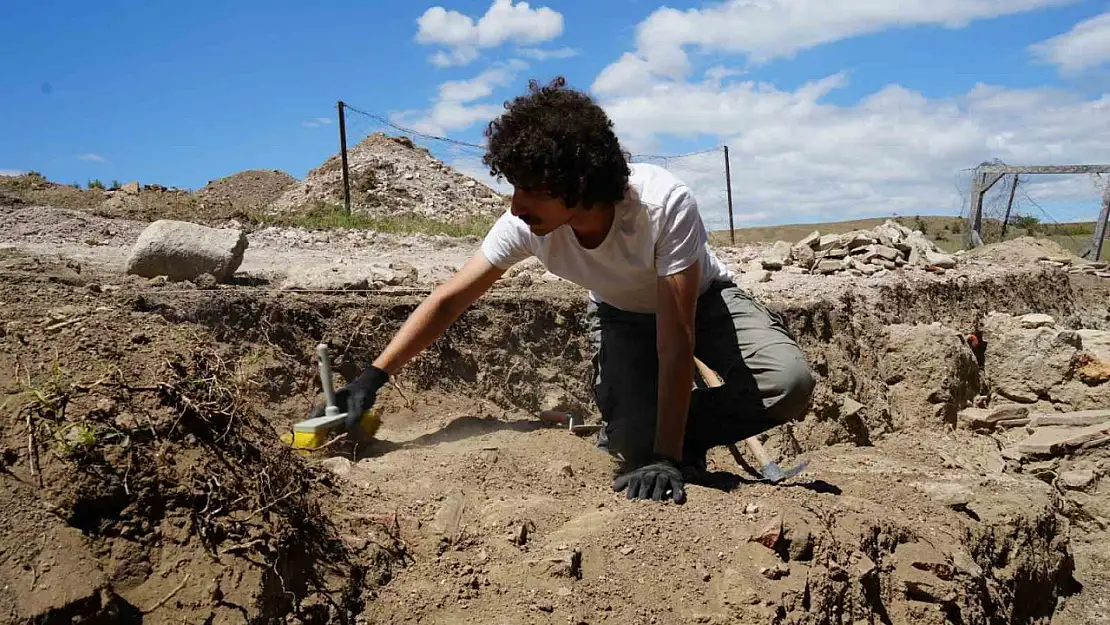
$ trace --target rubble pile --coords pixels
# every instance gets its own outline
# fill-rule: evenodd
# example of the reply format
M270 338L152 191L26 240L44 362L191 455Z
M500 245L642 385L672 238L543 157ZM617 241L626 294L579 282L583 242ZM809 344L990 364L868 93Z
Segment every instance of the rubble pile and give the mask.
M856 230L841 234L821 234L816 230L795 244L780 240L759 260L762 270L798 273L830 274L847 273L858 276L877 276L908 265L939 273L956 267L958 258L943 252L920 231L912 230L889 219L871 230Z
M488 186L455 170L406 138L373 133L347 151L352 212L375 216L416 215L427 218L446 220L475 217L498 217L508 206L507 199ZM339 155L332 155L319 167L310 171L303 181L290 187L270 205L269 211L275 213L305 210L320 202L335 205L343 204L342 165Z

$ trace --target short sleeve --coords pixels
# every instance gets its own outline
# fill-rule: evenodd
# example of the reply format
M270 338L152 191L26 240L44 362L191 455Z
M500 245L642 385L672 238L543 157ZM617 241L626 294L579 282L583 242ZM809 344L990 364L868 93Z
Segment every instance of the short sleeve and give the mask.
M520 220L507 211L496 222L483 239L481 250L489 262L500 269L505 270L532 255L531 234Z
M658 239L655 246L656 262L656 271L658 276L666 276L675 274L689 267L702 258L708 240L708 236L698 210L696 200L687 186L679 186L668 197L664 211L664 217Z

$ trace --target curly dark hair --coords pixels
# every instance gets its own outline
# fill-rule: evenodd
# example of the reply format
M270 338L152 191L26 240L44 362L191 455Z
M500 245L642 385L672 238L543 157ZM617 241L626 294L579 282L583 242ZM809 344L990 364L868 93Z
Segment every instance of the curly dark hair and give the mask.
M602 108L586 94L566 87L566 80L560 75L544 87L534 80L529 81L528 93L505 103L506 112L489 124L485 134L489 143L482 162L489 166L491 175L504 178L515 187L532 192L541 192L562 200L565 206L587 208L599 204L619 202L623 198L630 172L627 159L613 130L613 124Z

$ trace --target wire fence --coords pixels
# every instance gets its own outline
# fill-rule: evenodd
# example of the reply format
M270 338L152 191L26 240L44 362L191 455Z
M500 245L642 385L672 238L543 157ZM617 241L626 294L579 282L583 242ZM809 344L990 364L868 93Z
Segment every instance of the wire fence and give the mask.
M1031 236L1050 239L1071 252L1080 253L1093 240L1100 215L1100 199L1109 192L1110 176L1097 174L1054 174L1050 176L1023 174L1006 174L985 193L982 200L980 237L985 245L1025 236ZM970 168L958 172L957 184L962 200L960 215L970 229L972 218L972 196L976 169ZM1105 260L1110 254L1110 246L1103 245L1102 256ZM988 165L1007 165L996 159ZM1046 204L1055 207L1051 210L1045 208ZM1071 209L1058 208L1063 205Z
M348 151L375 132L396 137L406 137L415 145L425 149L434 157L458 170L503 192L510 192L508 186L493 179L481 160L486 150L485 145L405 126L385 116L343 103L342 107L346 112L345 119ZM630 162L657 164L671 171L694 190L704 223L709 230L725 230L730 228L729 201L729 183L726 179L724 146L719 145L700 150L676 154L630 154Z

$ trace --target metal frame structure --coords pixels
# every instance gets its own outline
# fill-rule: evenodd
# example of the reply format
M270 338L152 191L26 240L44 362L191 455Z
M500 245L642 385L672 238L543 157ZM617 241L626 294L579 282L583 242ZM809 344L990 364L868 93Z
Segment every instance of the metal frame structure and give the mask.
M1057 174L1110 174L1110 164L1092 165L1060 165L1020 166L984 164L976 168L972 185L969 239L972 246L982 245L982 205L985 194L1005 176ZM1100 258L1107 227L1107 222L1110 217L1110 184L1106 184L1103 191L1102 208L1093 236L1078 253L1080 257L1095 260Z

